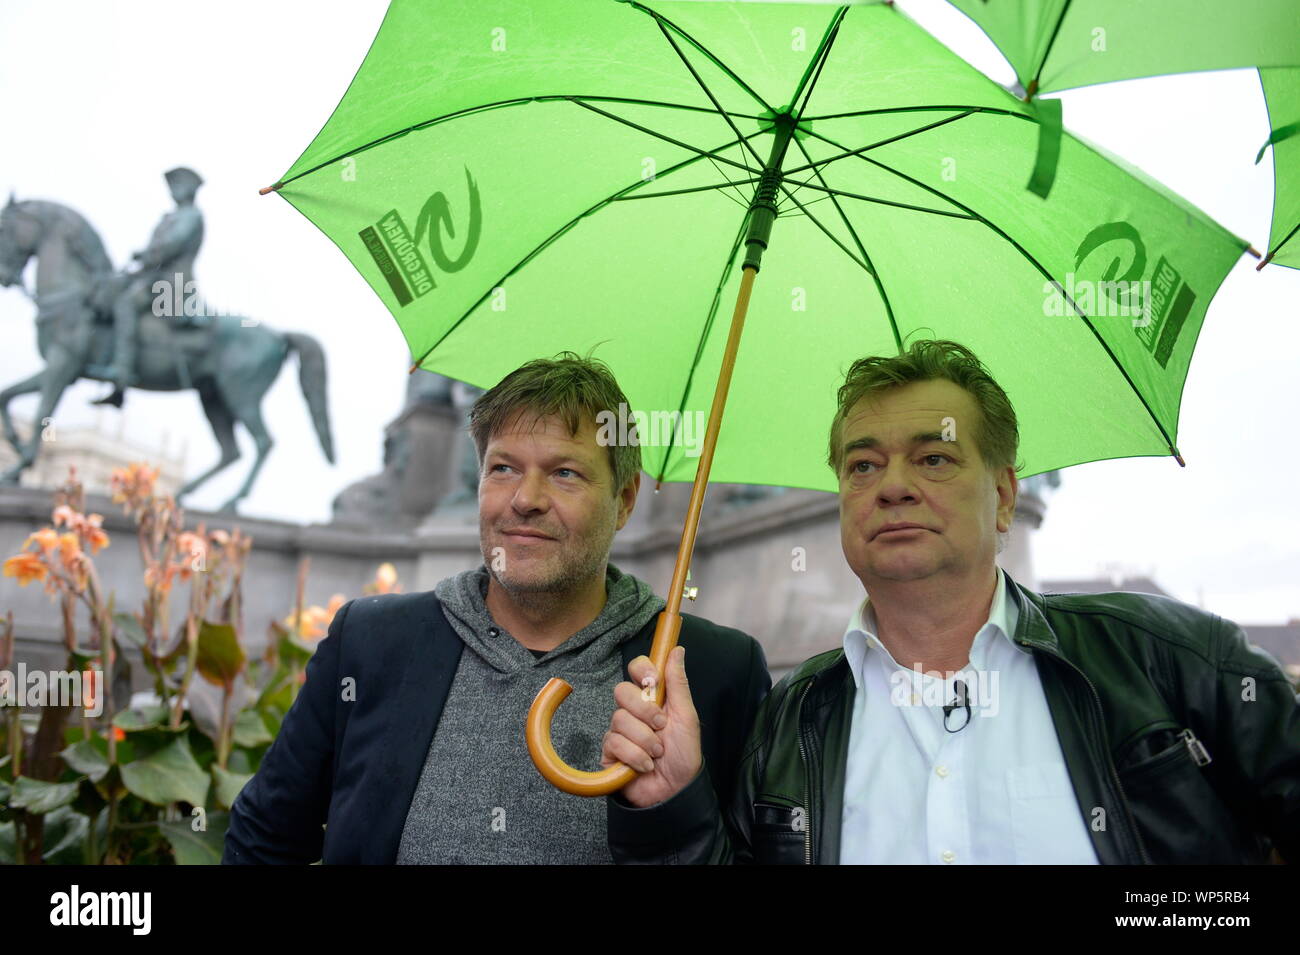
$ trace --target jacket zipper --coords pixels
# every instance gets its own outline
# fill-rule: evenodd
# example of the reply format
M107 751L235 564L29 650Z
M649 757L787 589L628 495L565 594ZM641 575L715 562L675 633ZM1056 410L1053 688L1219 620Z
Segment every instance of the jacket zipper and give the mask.
M1212 762L1210 755L1201 741L1197 739L1190 728L1184 728L1179 736L1198 766L1202 768Z
M1145 848L1136 820L1133 816L1118 774L1108 752L1104 752L1106 764L1121 800L1122 806L1131 826L1142 859L1145 864L1153 864ZM1091 679L1079 668L1059 654L1039 644L1034 645L1073 670L1087 683L1092 695L1094 721L1096 725L1098 740L1104 740L1104 720L1101 710L1100 697Z
M809 780L811 772L811 767L805 742L805 725L803 715L803 708L805 700L815 680L811 678L801 694L797 710L799 722L799 730L798 743L800 755L805 769L803 794L805 811L805 865L812 865L812 855L811 842L813 821L810 800L810 787Z

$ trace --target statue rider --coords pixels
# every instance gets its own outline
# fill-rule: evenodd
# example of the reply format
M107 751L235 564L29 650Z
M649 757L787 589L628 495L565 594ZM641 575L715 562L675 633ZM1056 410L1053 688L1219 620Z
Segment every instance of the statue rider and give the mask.
M112 310L114 330L113 392L93 402L121 407L125 390L135 380L136 332L139 315L166 295L170 301L179 303L187 299L193 300L194 261L203 239L203 216L193 201L203 180L190 168L178 167L165 172L165 178L177 208L163 216L144 250L134 253L133 258L139 262L138 269L115 276L112 291ZM202 315L187 315L184 309L166 309L175 325L207 323ZM161 294L154 286L164 282Z

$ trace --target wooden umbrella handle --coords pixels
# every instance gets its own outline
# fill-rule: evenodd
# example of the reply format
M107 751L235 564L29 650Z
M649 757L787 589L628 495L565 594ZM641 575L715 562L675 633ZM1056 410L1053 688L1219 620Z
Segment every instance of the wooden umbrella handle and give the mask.
M545 779L562 791L581 796L602 796L619 790L636 778L637 772L624 764L619 763L599 771L586 771L575 769L564 762L552 744L551 725L555 711L573 690L569 683L559 678L552 678L540 690L530 707L526 725L526 738L529 751L535 765ZM666 609L659 614L651 650L650 658L659 676L654 687L656 705L662 705L664 697L663 676L669 654L677 645L681 624L680 614Z

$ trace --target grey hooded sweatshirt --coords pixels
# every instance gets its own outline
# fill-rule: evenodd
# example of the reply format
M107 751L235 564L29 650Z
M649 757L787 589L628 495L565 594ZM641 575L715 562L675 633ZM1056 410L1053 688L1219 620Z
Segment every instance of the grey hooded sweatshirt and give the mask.
M607 845L605 800L563 794L542 778L529 757L524 738L524 719L536 693L551 677L563 677L575 690L555 715L552 738L558 753L574 768L598 770L602 739L614 709L613 686L626 679L620 647L664 608L664 602L642 581L608 564L606 576L607 601L596 620L539 658L494 622L485 605L489 573L484 565L446 579L434 587L447 619L465 646L408 811L397 857L398 864L589 864L613 862Z

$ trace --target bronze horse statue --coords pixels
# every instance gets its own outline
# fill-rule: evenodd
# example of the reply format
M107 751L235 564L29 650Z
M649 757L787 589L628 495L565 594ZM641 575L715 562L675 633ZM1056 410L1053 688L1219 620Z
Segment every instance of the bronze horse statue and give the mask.
M19 454L18 463L0 475L0 483L17 484L21 472L33 464L41 441L41 425L51 418L64 391L80 378L110 382L113 341L112 317L105 306L103 290L114 277L113 267L98 234L78 212L54 202L41 200L16 201L12 195L0 213L0 286L20 286L37 305L37 347L47 367L0 392L0 421L6 438ZM241 488L220 510L232 512L249 492L273 444L262 418L261 402L291 351L299 355L300 385L325 457L335 463L328 413L324 356L318 341L306 334L276 331L238 316L218 315L200 327L188 327L151 309L140 314L138 356L133 387L154 391L196 390L221 451L219 461L179 490L178 501L240 458L233 425L241 422L256 443L256 460ZM24 447L7 410L11 398L39 391L38 425ZM28 292L23 283L24 269L31 258L37 259L35 292Z

